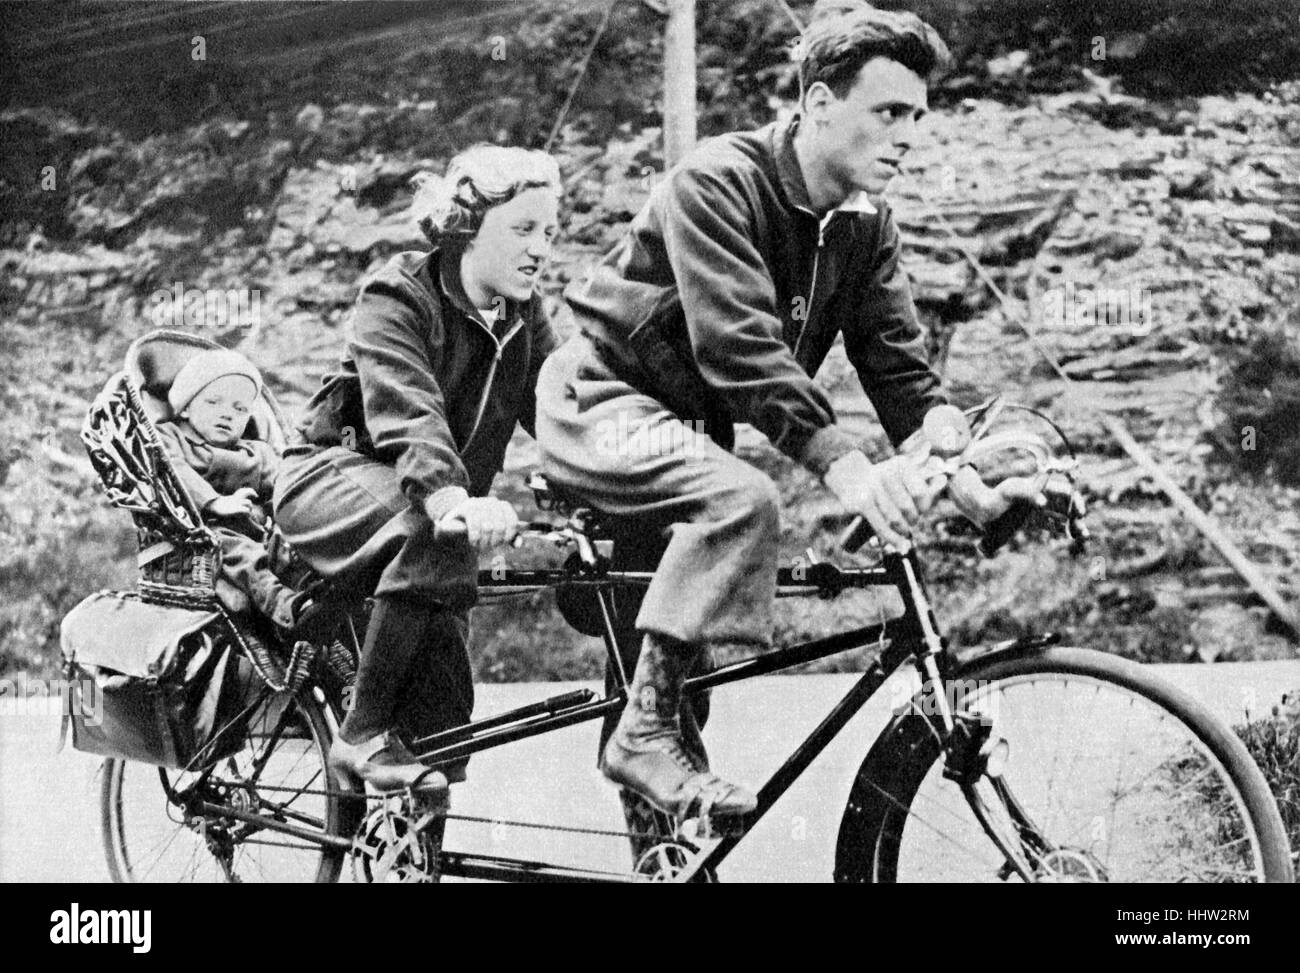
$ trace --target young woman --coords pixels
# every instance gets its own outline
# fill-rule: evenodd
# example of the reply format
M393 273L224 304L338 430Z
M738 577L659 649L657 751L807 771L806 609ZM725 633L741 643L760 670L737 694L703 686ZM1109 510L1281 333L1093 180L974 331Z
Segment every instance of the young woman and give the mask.
M286 450L274 497L276 521L292 546L319 572L374 580L375 605L368 625L351 704L330 754L331 766L383 789L407 786L424 769L401 740L454 727L469 721L474 699L467 648L467 611L476 599L477 552L512 540L518 517L508 503L486 496L517 422L533 433L535 384L540 365L557 344L535 289L556 231L560 180L556 161L538 151L479 145L454 157L444 178L422 177L413 206L432 250L399 254L365 282L357 299L341 364L309 403L299 429L305 441ZM425 779L434 790L464 777L464 763Z

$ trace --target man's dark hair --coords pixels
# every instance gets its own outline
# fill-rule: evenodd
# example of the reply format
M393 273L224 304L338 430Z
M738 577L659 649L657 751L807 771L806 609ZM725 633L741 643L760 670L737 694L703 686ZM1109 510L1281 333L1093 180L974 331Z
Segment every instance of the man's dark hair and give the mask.
M952 60L947 47L934 28L910 12L879 10L860 0L832 0L819 3L803 37L803 57L800 67L801 92L807 92L813 83L824 82L838 98L844 97L852 86L862 66L874 57L884 57L897 61L923 78L947 67Z

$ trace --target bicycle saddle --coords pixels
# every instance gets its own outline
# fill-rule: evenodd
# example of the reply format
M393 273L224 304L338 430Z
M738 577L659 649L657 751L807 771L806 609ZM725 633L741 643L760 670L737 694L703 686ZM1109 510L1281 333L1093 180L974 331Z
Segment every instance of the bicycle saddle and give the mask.
M653 570L657 565L668 543L668 535L660 528L665 526L643 516L620 514L604 510L579 497L540 471L534 471L526 481L540 510L559 513L569 518L590 541L610 541L613 545L610 561L614 566L626 570Z
M586 526L596 529L603 535L620 519L619 515L601 509L573 493L563 485L549 478L542 471L534 471L527 478L526 484L532 491L538 509L547 512L556 512L566 516L585 515Z

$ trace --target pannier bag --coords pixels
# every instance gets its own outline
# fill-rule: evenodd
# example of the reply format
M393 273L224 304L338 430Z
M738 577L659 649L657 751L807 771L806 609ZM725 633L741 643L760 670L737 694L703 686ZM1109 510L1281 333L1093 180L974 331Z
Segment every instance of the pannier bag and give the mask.
M97 696L92 707L84 703L64 715L71 723L73 748L83 752L144 762L165 767L195 769L230 755L240 747L245 735L232 724L260 682L225 633L226 622L218 612L144 603L133 593L102 591L83 600L62 620L61 645L67 677Z

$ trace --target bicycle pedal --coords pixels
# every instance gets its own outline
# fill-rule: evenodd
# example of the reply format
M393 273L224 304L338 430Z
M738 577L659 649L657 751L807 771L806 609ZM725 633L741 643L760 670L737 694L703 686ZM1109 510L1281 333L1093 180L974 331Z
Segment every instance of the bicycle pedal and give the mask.
M745 816L727 815L729 816L698 816L685 819L679 823L676 834L679 839L697 846L704 842L715 842L727 837L739 837L745 833L747 822Z
M688 883L697 880L704 870L704 862L726 838L726 835L715 833L710 837L704 838L696 837L689 840L677 838L677 847L690 851L684 860L680 861L668 877L662 880L677 883Z

